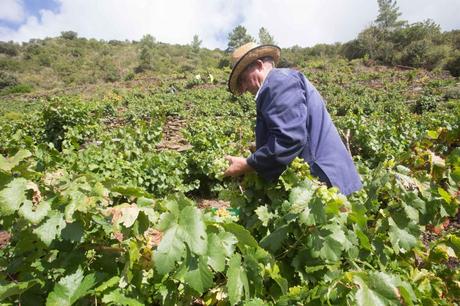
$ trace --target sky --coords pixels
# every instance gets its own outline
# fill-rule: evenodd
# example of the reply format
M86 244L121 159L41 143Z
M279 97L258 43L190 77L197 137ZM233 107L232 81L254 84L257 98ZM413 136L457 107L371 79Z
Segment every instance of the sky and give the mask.
M26 42L33 38L58 37L62 31L75 31L81 37L109 40L140 40L144 34L150 34L162 42L176 44L189 44L196 34L202 39L202 47L226 49L228 34L238 25L243 25L253 37L257 37L260 27L265 27L274 37L279 46L284 47L300 46L306 47L321 43L345 42L354 39L360 31L371 24L378 14L377 0L192 0L0 0L0 41ZM460 29L460 0L398 0L397 4L402 14L401 18L411 23L425 20L429 18L441 26L442 30Z

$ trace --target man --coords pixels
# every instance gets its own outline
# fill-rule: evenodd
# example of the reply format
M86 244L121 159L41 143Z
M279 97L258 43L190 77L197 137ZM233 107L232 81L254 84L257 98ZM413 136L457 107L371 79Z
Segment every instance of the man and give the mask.
M229 89L233 94L238 95L248 91L255 96L257 110L256 131L256 151L247 158L227 156L230 166L225 172L225 176L238 176L254 170L266 180L275 181L295 157L301 157L310 165L311 173L330 186L336 186L343 194L347 195L362 188L360 179L350 155L346 149L332 121L321 96L315 88L302 73L291 69L279 69L274 67L280 60L280 48L272 45L266 45L258 46L254 43L248 43L236 49L232 55L233 67L228 83Z

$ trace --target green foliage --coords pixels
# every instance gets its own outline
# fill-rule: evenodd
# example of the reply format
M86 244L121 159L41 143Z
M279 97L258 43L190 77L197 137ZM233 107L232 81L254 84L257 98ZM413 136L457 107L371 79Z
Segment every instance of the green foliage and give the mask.
M396 0L377 0L379 8L379 13L375 21L376 25L381 28L386 29L391 29L399 27L406 22L398 20L401 15L397 6Z
M83 96L54 97L32 101L10 100L0 101L0 228L10 236L0 246L0 299L2 303L29 305L61 304L188 305L199 302L209 305L316 305L327 304L448 305L456 303L459 293L458 257L460 253L459 232L452 226L432 236L430 230L444 225L447 218L458 217L460 173L460 110L457 97L447 92L456 88L456 79L420 70L375 69L363 65L361 61L327 60L320 55L333 51L323 47L315 49L290 48L287 53L317 87L327 101L327 107L354 158L364 185L362 190L346 197L311 176L308 165L295 159L277 182L267 183L253 173L238 179L222 177L226 155L248 156L254 129L255 108L252 96L232 97L226 90L227 71L209 68L188 73L169 74L148 88L117 88L88 99ZM203 199L214 201L225 207L203 207ZM157 43L154 50L163 52L169 48ZM306 52L319 56L304 62ZM231 204L230 209L221 204L225 199ZM107 48L107 60L113 49ZM65 43L84 43L77 40Z
M449 60L447 64L446 63L446 68L452 75L456 77L460 76L460 51L456 51Z
M18 84L17 78L15 76L4 71L0 71L0 90L6 88L6 87L15 86Z
M446 33L444 39L439 25L429 19L422 22L417 22L410 24L405 21L399 20L400 13L395 1L391 0L378 0L379 8L379 14L374 24L360 32L357 38L343 45L339 53L349 59L353 59L367 57L367 58L384 64L393 65L398 64L413 67L422 67L430 70L444 68L455 71L455 69L448 69L456 65L448 63L449 58L452 58L453 50L455 50L456 38L455 33Z
M61 33L61 38L69 40L73 40L77 38L78 37L78 33L74 31L64 31L62 32Z
M8 87L3 89L1 92L2 95L12 94L23 93L28 93L32 92L33 88L33 86L28 84L19 84L17 85L10 86Z
M240 46L250 42L255 42L255 40L251 35L247 33L247 29L243 26L239 25L232 30L232 32L228 34L228 45L227 50L228 52L232 52L232 51Z
M191 45L193 52L198 53L200 49L202 41L200 40L198 35L194 35L192 40Z
M5 54L9 56L17 56L19 52L19 45L13 42L5 42L1 41L0 44L0 54Z
M276 43L273 36L269 33L267 29L263 27L262 26L259 30L258 36L259 38L259 44L267 44L276 45Z

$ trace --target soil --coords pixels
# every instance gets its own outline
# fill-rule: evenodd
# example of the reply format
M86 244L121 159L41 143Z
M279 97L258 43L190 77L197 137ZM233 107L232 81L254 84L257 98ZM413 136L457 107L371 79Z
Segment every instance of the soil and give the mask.
M197 204L198 208L202 209L213 208L218 208L216 209L223 208L229 208L230 206L230 202L221 200L213 199L196 199Z
M171 116L167 118L165 123L163 127L163 137L161 141L157 146L158 149L163 150L175 150L180 152L191 149L192 147L184 138L181 131L186 128L186 120Z

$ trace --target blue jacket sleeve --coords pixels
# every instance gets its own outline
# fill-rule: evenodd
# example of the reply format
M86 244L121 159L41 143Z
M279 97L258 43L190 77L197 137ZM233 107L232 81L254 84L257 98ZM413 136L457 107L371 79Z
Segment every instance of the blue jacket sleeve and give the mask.
M306 124L307 110L304 91L299 81L295 78L291 76L285 76L282 78L270 79L259 110L267 130L267 139L266 143L261 145L252 155L247 158L248 164L257 171L259 175L266 179L271 181L277 179L291 161L301 153L307 141L307 129Z

